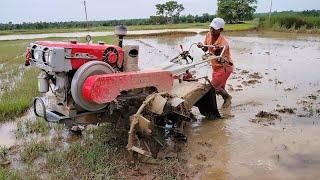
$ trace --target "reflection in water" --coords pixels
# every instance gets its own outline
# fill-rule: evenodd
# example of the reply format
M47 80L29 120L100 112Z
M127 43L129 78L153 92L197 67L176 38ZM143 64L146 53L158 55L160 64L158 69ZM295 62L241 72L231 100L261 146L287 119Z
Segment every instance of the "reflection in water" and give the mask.
M16 126L16 122L11 121L1 124L0 129L0 146L4 146L9 147L15 144L15 135L13 131L14 130Z

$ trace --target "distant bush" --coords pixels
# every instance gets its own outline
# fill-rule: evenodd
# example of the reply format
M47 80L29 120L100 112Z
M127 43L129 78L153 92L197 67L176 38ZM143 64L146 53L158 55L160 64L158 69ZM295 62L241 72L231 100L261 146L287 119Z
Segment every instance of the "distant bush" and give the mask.
M269 19L268 14L264 14L259 16L260 17L259 26L261 28L271 28L277 30L282 29L301 30L316 29L320 29L320 11L318 10L311 10L313 11L291 12L293 11L284 12L272 13L272 15L269 22Z

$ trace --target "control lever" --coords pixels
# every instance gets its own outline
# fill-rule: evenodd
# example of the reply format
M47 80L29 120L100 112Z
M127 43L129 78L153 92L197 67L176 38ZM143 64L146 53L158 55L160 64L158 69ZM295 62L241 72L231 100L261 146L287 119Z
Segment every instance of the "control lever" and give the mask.
M193 63L193 58L190 54L189 51L184 51L183 47L184 46L180 45L180 48L182 51L180 54L183 60L184 59L185 60L187 64L189 64ZM188 59L188 58L191 60L190 62Z
M182 51L183 53L184 49L183 51L183 46L184 45L180 44L180 48Z

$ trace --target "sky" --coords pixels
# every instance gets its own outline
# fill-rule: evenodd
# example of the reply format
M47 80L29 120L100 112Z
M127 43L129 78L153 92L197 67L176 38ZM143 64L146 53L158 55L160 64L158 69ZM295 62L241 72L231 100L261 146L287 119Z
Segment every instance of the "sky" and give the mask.
M83 4L83 0L1 0L0 9L0 23L7 23L10 21L14 23L47 21L45 22L77 21L85 21L85 16ZM89 20L102 20L121 19L142 18L146 18L151 15L155 15L156 11L155 4L167 2L164 0L91 0L87 0L88 16ZM298 11L312 9L320 9L320 0L273 0L273 11L295 10ZM217 7L217 0L177 0L178 2L183 4L185 8L182 14L198 14L200 15L204 13L215 14ZM258 0L257 8L257 12L269 12L270 0Z

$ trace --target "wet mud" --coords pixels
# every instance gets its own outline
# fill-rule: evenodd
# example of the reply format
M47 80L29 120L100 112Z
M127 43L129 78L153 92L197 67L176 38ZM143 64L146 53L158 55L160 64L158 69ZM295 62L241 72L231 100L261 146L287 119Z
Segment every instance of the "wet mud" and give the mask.
M255 116L259 118L264 118L271 119L272 120L277 119L280 117L278 116L280 115L271 113L269 112L261 111Z
M282 113L294 114L297 109L295 108L290 108L284 107L286 108L276 109L277 112Z
M232 48L232 53L235 64L235 72L228 82L227 88L233 97L232 106L230 112L224 112L224 118L220 120L206 120L199 125L190 128L188 143L184 149L184 155L193 178L198 179L315 179L320 177L318 170L320 166L319 160L320 156L319 149L320 134L319 123L319 100L314 95L319 95L320 83L320 75L318 70L320 53L320 37L286 36L273 34L272 36L260 34L231 33L228 38ZM158 39L143 39L149 46L156 47L168 56L157 54L155 59L153 55L141 52L141 56L151 61L146 61L141 67L148 68L165 60L179 52L179 44L189 44L203 40L203 36L199 35L193 37L183 38L162 37ZM210 77L211 69L206 67L201 67L198 76L208 75ZM271 113L273 118L261 118L255 116L261 111ZM195 56L201 55L201 51L195 49L190 52ZM260 119L261 123L254 123L251 119ZM223 104L222 99L218 97L219 105ZM148 49L147 46L140 49Z

